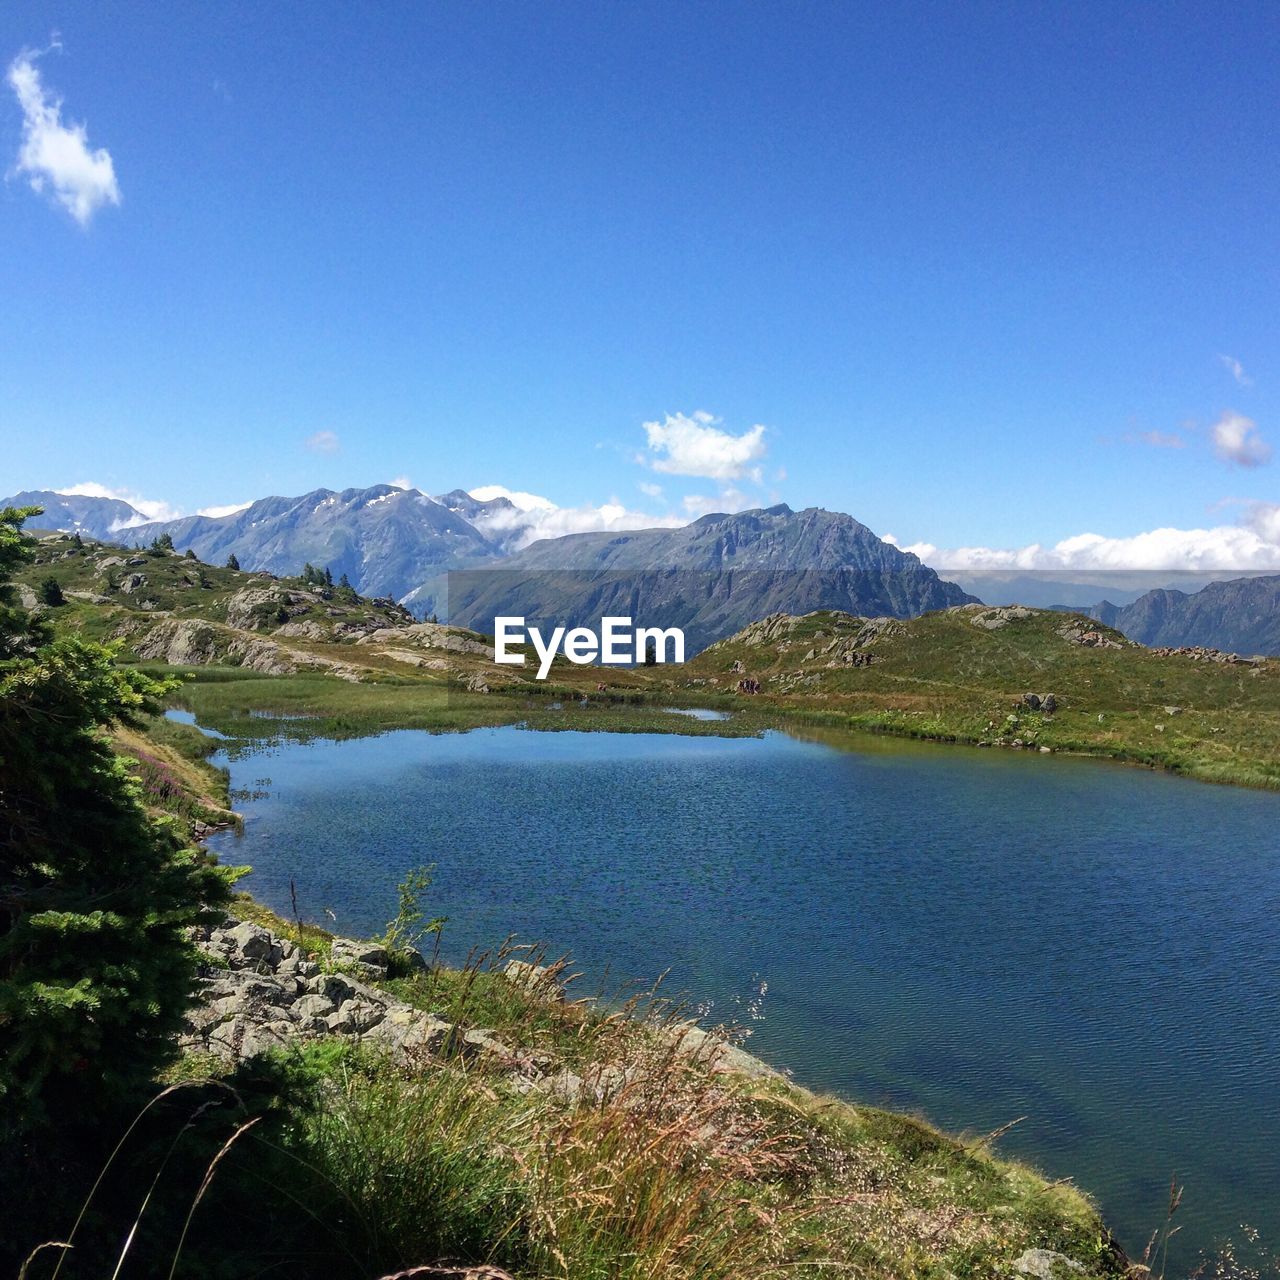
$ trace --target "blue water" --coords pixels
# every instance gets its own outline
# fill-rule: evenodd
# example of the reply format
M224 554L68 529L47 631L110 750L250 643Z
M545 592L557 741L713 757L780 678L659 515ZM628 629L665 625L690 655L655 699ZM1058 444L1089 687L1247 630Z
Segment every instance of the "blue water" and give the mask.
M248 888L271 905L286 909L293 877L306 915L334 911L338 930L371 933L394 913L396 883L411 865L437 863L433 909L449 913L445 950L455 957L514 932L618 975L650 979L669 968L668 986L753 1029L748 1047L810 1086L897 1108L917 1109L945 1128L986 1134L1025 1114L1000 1147L1090 1191L1132 1252L1161 1220L1171 1174L1186 1185L1180 1242L1184 1256L1254 1226L1280 1243L1280 795L1200 784L1100 763L942 748L840 750L771 733L759 739L534 732L505 728L450 735L401 732L368 739L272 747L232 760L233 785L270 791L247 806L244 837L222 834L212 843L225 860L254 864Z

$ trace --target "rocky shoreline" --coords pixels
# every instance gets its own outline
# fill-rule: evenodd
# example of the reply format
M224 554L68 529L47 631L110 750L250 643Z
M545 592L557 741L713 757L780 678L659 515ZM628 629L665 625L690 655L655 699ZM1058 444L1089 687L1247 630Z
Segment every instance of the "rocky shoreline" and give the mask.
M391 957L382 945L335 937L324 963L261 925L229 916L219 925L197 931L195 943L203 955L196 995L179 1040L183 1052L208 1055L230 1065L273 1051L294 1048L308 1042L335 1037L388 1054L398 1065L423 1066L446 1058L468 1062L483 1058L486 1066L518 1076L521 1087L542 1089L570 1101L601 1094L625 1081L612 1079L607 1067L585 1077L558 1065L552 1054L502 1041L489 1028L456 1024L397 998L377 985L390 975ZM773 1068L725 1040L688 1022L662 1028L686 1052L714 1068L761 1078L782 1078ZM502 972L506 979L541 1000L565 1001L559 967L510 960ZM427 963L414 951L412 965L425 972Z

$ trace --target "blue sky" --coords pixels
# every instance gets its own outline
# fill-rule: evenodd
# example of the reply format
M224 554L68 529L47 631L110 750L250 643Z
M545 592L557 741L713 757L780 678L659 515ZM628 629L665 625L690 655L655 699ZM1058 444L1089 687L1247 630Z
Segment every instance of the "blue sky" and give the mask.
M97 484L191 511L266 495L405 479L427 491L497 485L546 498L554 529L686 519L702 510L778 502L843 510L945 564L1000 548L1007 562L1280 567L1280 510L1271 444L1280 444L1279 17L1271 5L510 4L119 6L17 2L0 13L0 154L0 490Z

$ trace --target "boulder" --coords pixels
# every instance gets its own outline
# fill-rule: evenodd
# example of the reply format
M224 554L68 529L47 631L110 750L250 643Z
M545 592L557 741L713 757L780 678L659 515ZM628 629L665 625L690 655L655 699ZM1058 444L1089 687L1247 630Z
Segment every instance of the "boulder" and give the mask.
M386 948L382 944L371 942L363 942L341 938L334 938L332 945L331 954L334 967L341 968L352 963L370 968L387 969L389 962L389 956Z
M1066 1280L1070 1277L1083 1273L1084 1269L1081 1264L1055 1251L1039 1248L1025 1250L1012 1264L1012 1269L1016 1275L1031 1277L1035 1280Z
M277 961L280 957L280 948L267 929L249 922L243 922L228 931L227 935L233 943L234 951L247 963L270 961L274 955ZM233 966L235 961L233 954Z
M329 1029L340 1033L362 1035L382 1021L386 1013L385 1006L381 1003L358 998L354 998L343 1002L336 1012L326 1019Z

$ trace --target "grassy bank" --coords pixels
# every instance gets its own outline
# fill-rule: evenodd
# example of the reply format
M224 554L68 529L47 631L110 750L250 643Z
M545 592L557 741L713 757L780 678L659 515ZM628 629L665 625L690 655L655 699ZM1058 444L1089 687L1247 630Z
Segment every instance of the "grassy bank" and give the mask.
M272 1263L292 1275L373 1276L442 1259L499 1266L520 1280L684 1280L720 1277L937 1277L1012 1274L1013 1263L1029 1249L1053 1250L1092 1278L1122 1274L1126 1263L1083 1193L994 1155L990 1138L949 1138L921 1120L810 1093L738 1055L722 1060L718 1042L688 1031L680 1010L649 992L622 1002L560 989L556 970L537 983L512 982L504 972L509 959L538 960L526 950L498 948L458 969L443 968L386 984L397 997L455 1024L484 1029L484 1052L443 1050L402 1065L333 1039L215 1075L247 1102L227 1109L221 1131L256 1120L224 1159L191 1241L252 1274ZM298 926L251 907L255 920L296 939ZM210 1071L209 1061L183 1063L173 1078L192 1081ZM273 1200L284 1186L295 1209L282 1216ZM305 928L302 941L323 958L324 941Z

